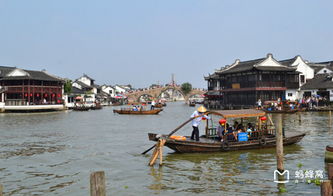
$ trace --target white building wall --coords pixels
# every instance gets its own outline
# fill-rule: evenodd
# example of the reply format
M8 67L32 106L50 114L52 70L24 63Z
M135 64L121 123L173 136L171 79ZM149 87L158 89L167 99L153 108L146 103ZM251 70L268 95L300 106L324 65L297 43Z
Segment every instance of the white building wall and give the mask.
M295 89L290 89L286 90L286 100L289 100L294 101L298 99L298 95L299 95L298 91Z
M82 89L81 85L80 85L75 82L71 84L73 85L71 86L78 88L78 89Z
M293 64L291 65L293 66L297 66L297 70L295 70L301 72L301 74L305 75L305 78L308 79L312 79L314 76L314 70L308 65L306 63L301 57L302 56L297 56L297 57Z
M126 91L126 90L118 86L115 86L115 88L116 92L121 93L125 93Z
M333 72L331 70L326 68L322 68L321 70L316 73L319 74L324 74L326 73L329 74Z
M93 85L92 84L91 80L88 78L84 76L83 76L78 79L78 80L89 86Z
M103 92L107 93L108 94L112 97L116 96L115 95L115 89L111 88L113 87L107 86L102 86L101 88ZM111 94L110 92L111 90Z

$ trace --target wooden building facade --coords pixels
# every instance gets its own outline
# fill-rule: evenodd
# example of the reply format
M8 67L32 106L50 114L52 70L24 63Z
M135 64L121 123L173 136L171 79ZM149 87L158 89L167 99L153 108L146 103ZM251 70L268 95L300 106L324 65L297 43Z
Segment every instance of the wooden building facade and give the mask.
M206 95L205 105L209 108L218 109L239 108L243 108L254 106L259 99L263 102L267 100L277 100L278 98L285 99L286 91L288 89L299 89L299 75L295 67L286 66L281 64L273 58L272 54L268 54L266 58L256 59L257 60L243 61L237 60L232 65L224 67L205 78L208 83L208 92Z
M41 105L62 104L63 100L62 98L64 81L54 76L52 76L43 71L37 71L25 70L14 67L8 67L0 66L0 102L7 106L34 105Z

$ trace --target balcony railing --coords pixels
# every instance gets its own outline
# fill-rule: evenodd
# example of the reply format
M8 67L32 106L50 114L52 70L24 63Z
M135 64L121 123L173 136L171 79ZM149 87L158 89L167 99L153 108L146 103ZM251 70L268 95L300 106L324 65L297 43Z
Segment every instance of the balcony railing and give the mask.
M285 82L259 82L258 80L257 85L257 87L285 87Z
M19 99L8 99L10 100L6 100L5 103L6 106L18 106L35 105L52 105L63 104L63 103L62 99L61 102L58 103L57 101L50 101L46 102L40 101L31 102L29 103L28 101Z

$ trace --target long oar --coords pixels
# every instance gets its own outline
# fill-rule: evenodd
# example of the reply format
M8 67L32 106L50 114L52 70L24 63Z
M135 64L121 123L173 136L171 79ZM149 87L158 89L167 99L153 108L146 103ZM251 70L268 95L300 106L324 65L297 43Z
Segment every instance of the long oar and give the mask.
M167 137L170 137L172 135L188 123L195 118L191 118L185 122L169 133ZM142 153L140 154L145 154L151 150L157 145L155 143L154 145Z
M169 133L167 137L170 137L172 135L188 123L194 119L205 115L208 113L205 113L199 116L195 117L189 119L185 122ZM151 150L156 146L156 144L154 145L142 153L140 154L145 154Z

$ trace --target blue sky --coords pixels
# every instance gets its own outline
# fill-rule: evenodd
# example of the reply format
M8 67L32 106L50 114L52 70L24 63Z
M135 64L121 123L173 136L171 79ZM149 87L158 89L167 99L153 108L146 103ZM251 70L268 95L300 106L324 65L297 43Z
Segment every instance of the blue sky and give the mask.
M281 0L277 1L257 0L248 1L244 0L165 0L123 0L119 1L103 0L96 1L74 0L0 0L0 65L9 65L27 69L40 70L45 69L49 72L60 76L75 79L85 73L94 78L98 84L131 84L135 87L145 87L152 83L168 83L173 72L178 83L189 82L196 87L207 87L203 76L226 64L231 64L236 59L247 60L264 57L268 53L272 53L276 59L285 59L300 55L304 58L311 61L322 61L333 60L332 48L333 44L333 1L327 1Z

